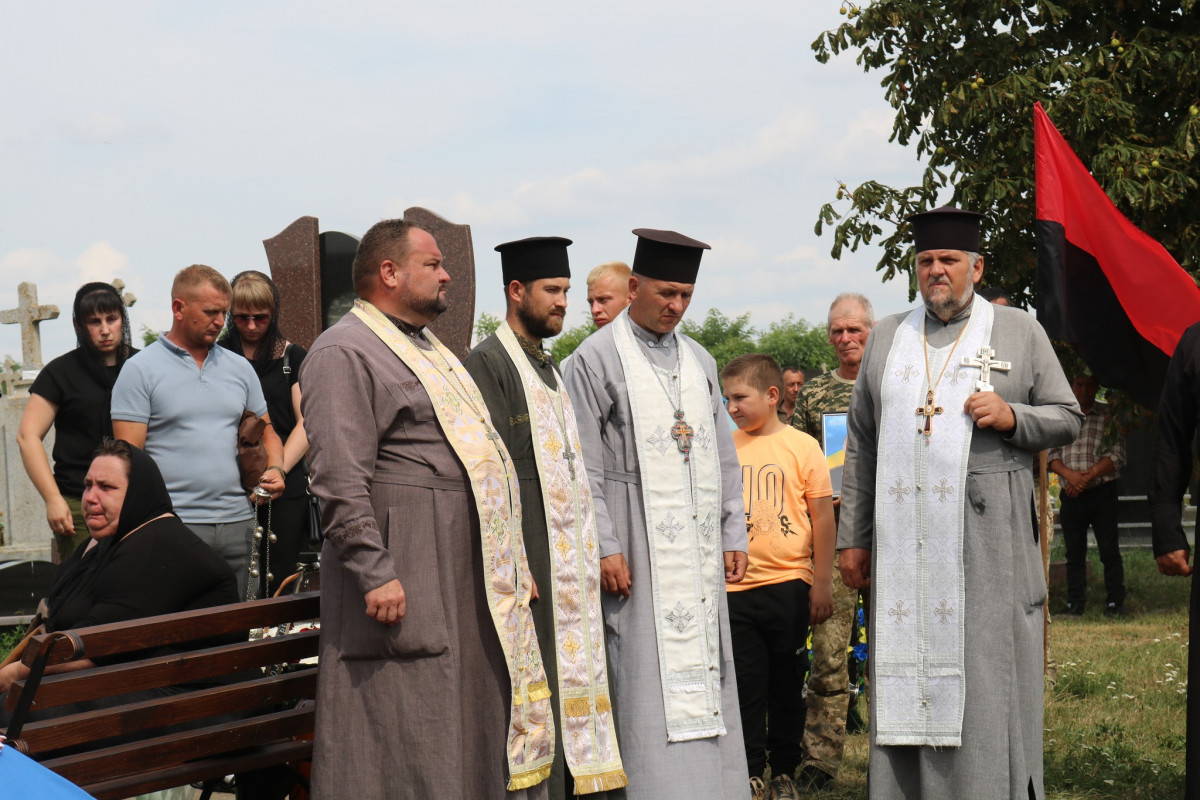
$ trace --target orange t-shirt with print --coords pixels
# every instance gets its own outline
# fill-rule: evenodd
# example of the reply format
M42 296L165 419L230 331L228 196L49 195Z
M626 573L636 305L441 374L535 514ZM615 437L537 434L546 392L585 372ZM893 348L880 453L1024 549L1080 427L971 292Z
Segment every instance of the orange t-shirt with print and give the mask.
M832 486L825 456L814 438L789 426L769 435L753 436L738 430L732 433L742 471L742 481L749 545L749 564L743 582L727 585L727 591L734 592L799 579L811 584L813 579L812 530L808 512L809 499L832 496Z

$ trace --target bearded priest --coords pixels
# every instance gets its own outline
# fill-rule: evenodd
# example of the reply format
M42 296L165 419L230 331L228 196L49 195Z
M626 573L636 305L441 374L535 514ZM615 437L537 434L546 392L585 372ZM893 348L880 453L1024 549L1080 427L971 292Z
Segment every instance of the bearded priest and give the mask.
M1043 798L1043 606L1046 590L1034 503L1032 462L1039 450L1073 442L1083 420L1077 403L1043 328L1025 311L991 304L974 294L985 265L979 252L982 214L946 207L910 217L915 243L917 280L924 305L879 321L868 340L850 407L838 542L842 577L850 588L871 588L870 654L871 722L868 786L870 798L983 798L1037 800Z
M557 747L548 782L550 799L566 800L579 794L600 797L627 784L617 743L607 671L603 620L600 607L600 565L591 494L581 456L574 411L552 356L542 347L544 340L561 333L570 285L569 238L533 237L499 245L506 300L506 318L497 331L474 348L463 363L478 386L502 440L511 455L520 487L523 532L530 569L541 595L531 607L556 714Z

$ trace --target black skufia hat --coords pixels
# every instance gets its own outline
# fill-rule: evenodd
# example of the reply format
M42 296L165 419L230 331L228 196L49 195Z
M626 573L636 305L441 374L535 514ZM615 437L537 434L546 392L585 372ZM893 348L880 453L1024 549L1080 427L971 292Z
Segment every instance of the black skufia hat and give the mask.
M703 251L711 248L709 245L673 231L639 228L632 231L638 238L636 249L631 269L633 273L654 279L687 284L695 283Z
M912 224L915 249L917 253L929 250L956 250L979 253L980 247L982 214L949 206L945 206L909 216L908 221Z
M494 248L501 256L503 278L505 287L514 280L525 282L539 279L550 278L571 277L567 251L567 247L572 244L572 240L561 237L531 237L498 245Z

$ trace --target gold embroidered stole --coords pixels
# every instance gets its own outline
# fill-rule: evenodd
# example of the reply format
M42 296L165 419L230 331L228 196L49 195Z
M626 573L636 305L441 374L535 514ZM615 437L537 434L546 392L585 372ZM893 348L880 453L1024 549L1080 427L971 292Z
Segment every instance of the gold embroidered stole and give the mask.
M550 696L529 606L533 582L528 567L522 534L519 496L513 463L493 428L483 398L460 362L431 332L425 331L438 357L417 347L371 304L359 299L352 310L414 373L429 396L444 435L468 473L480 525L488 607L508 665L512 696L507 744L510 792L540 784L550 774L554 753L554 724L550 709Z
M575 793L582 795L626 786L628 782L621 761L611 710L605 653L604 625L600 601L599 555L590 487L582 460L575 416L560 375L555 371L560 391L551 391L534 371L510 326L503 322L496 333L520 376L528 409L550 549L555 647L558 666L557 688L559 716L566 762L575 781Z

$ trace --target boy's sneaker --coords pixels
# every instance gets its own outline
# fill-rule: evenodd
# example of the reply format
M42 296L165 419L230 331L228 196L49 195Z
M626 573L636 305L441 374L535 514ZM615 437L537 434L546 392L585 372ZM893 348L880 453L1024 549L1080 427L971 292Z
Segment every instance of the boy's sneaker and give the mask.
M770 790L765 784L761 777L750 777L751 796L752 800L771 800Z
M1123 603L1107 602L1105 607L1104 614L1107 617L1124 616Z
M799 796L791 777L786 774L780 774L772 778L770 786L774 800L799 800Z
M1084 605L1081 603L1074 603L1068 602L1065 607L1064 612L1066 615L1077 616L1082 616L1084 613Z

